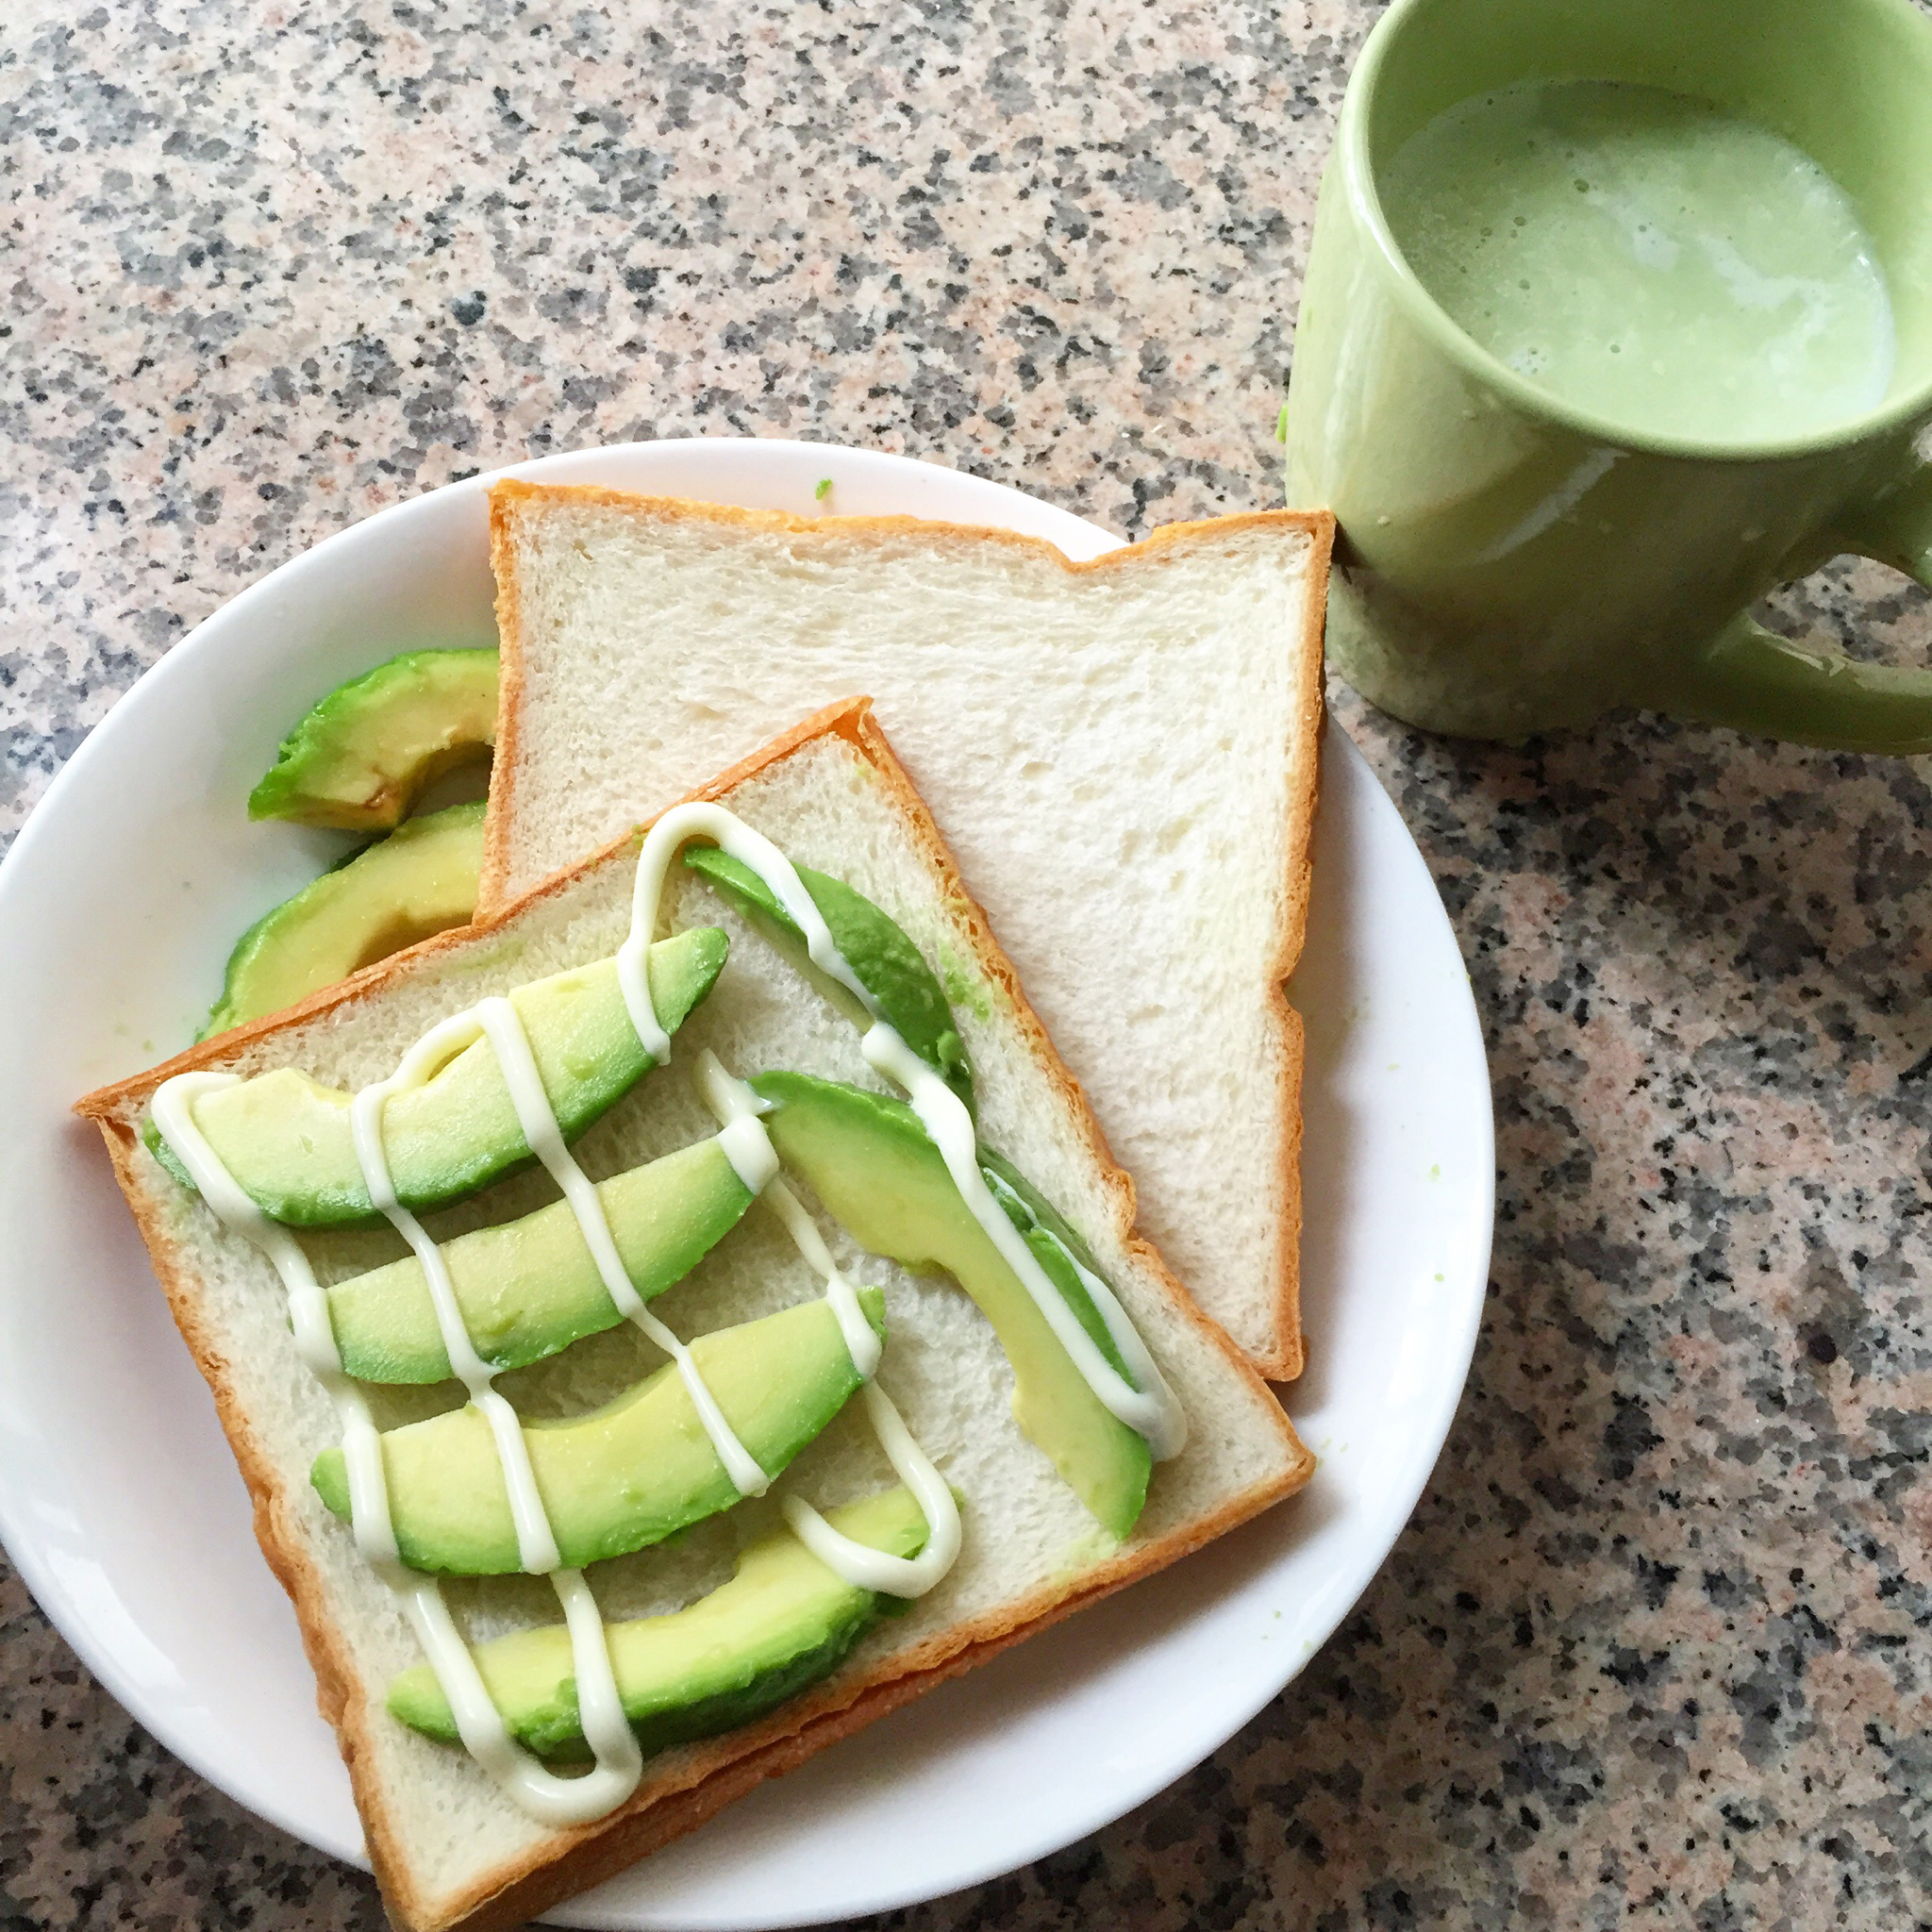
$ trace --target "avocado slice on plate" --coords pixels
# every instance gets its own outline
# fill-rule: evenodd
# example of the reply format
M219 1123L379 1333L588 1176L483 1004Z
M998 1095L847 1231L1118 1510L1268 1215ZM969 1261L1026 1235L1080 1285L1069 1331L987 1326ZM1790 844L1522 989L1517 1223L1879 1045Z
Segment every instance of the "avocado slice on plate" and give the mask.
M252 820L277 819L356 831L382 831L399 825L425 787L450 769L483 758L494 741L499 662L493 648L407 652L341 686L320 701L284 740L275 762L252 791L247 807Z
M902 1036L915 1054L939 1072L971 1112L974 1103L972 1071L941 984L904 930L870 900L841 880L802 865L793 865L841 954L878 1006L879 1015ZM760 874L715 846L692 845L684 852L684 865L699 874L862 1028L873 1018L848 989L810 963L803 933Z
M469 921L475 909L483 848L485 806L481 801L454 806L411 821L275 907L243 934L230 955L223 992L199 1035L201 1039L289 1006L403 948Z
M1147 1442L1101 1404L1023 1284L968 1208L919 1117L903 1101L791 1071L772 1072L749 1083L775 1107L763 1120L782 1162L808 1181L826 1209L860 1245L916 1270L941 1269L953 1275L991 1321L1016 1378L1012 1407L1022 1432L1041 1449L1100 1523L1118 1539L1129 1535L1144 1503L1152 1464ZM1065 1224L1043 1217L1008 1176L1014 1171L1003 1161L988 1172L989 1186L1104 1357L1133 1386L1100 1316L1052 1235ZM1086 1263L1088 1250L1075 1239L1069 1243Z
M352 1140L351 1094L284 1067L204 1094L194 1105L195 1124L242 1189L269 1217L293 1226L352 1225L376 1221ZM532 1159L492 1046L481 1037L456 1055L421 1086L394 1094L383 1113L385 1148L398 1197L411 1210L441 1206L486 1185ZM532 982L509 994L565 1140L581 1134L655 1064L631 1025L612 957ZM648 989L660 1024L673 1032L710 990L726 957L727 938L718 927L698 927L656 943L647 954ZM192 1185L149 1120L147 1143L179 1181Z
M484 1227L444 1243L441 1250L465 1328L476 1352L497 1372L531 1364L621 1322L570 1204L561 1200L513 1222ZM719 1141L710 1138L605 1181L596 1188L620 1259L641 1297L648 1301L675 1284L734 1226L755 1197L733 1168ZM327 1291L330 1319L344 1369L355 1379L384 1384L438 1382L452 1373L421 1262L413 1256L341 1282Z
M830 1673L887 1607L876 1594L844 1582L788 1532L779 1531L745 1548L731 1580L679 1611L606 1625L606 1639L623 1707L646 1755L746 1724ZM553 1762L587 1762L591 1755L582 1734L571 1641L565 1625L551 1624L483 1642L472 1651L486 1688L517 1741ZM851 1540L891 1555L910 1558L923 1550L929 1531L916 1501L905 1488L895 1488L826 1514L831 1525ZM400 1721L439 1740L459 1742L454 1717L431 1668L424 1663L396 1676L387 1705Z
M565 1567L577 1567L645 1547L740 1500L675 1362L602 1407L573 1419L525 1424L532 1471ZM770 1476L778 1474L835 1417L860 1382L831 1305L819 1298L761 1319L697 1338L689 1346L699 1374L741 1444ZM382 1441L391 1511L402 1562L414 1569L458 1574L503 1574L521 1570L517 1540L501 1461L489 1424L473 1404L383 1435ZM342 1451L337 1446L318 1457L310 1477L325 1505L346 1521L350 1503ZM868 1286L858 1292L873 1327L884 1334L883 1293Z

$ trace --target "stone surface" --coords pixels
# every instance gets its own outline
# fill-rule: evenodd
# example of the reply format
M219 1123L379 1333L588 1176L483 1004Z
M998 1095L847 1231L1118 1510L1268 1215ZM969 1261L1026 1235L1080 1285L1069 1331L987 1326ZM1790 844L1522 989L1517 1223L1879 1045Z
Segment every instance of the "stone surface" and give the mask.
M0 30L0 811L10 830L87 728L181 632L271 566L367 511L487 464L607 440L688 432L796 435L894 448L1017 483L1120 529L1278 501L1273 433L1318 169L1345 73L1374 11L1341 0L821 5L208 5L15 2ZM1926 765L1834 757L1632 720L1518 751L1423 741L1336 691L1335 705L1414 828L1462 936L1492 1057L1499 1130L1499 1217L1491 1303L1461 1417L1416 1518L1358 1609L1289 1692L1206 1765L1133 1816L1034 1869L893 1920L926 1928L1551 1926L1892 1928L1932 1922L1926 1626L1932 1612L1932 1374L1924 1302L1932 1090ZM378 1926L371 1886L248 1817L158 1749L94 1686L9 1576L0 1598L0 1927ZM1924 598L1862 565L1825 574L1778 614L1923 660L1932 628Z

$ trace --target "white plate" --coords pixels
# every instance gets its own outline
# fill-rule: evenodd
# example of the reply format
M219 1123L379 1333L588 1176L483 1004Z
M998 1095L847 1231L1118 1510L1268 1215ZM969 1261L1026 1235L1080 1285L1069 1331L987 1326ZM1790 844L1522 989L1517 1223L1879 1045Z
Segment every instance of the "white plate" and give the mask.
M0 1534L40 1603L99 1679L179 1757L252 1810L330 1854L361 1862L361 1837L331 1732L321 1722L291 1608L256 1551L244 1489L93 1137L65 1110L78 1094L180 1047L213 995L233 936L316 871L330 836L246 822L242 800L292 719L330 687L406 646L491 641L484 485L477 477L391 509L294 558L203 624L123 699L61 772L0 869ZM1492 1204L1492 1127L1484 1056L1464 967L1429 876L1396 813L1348 741L1329 729L1308 943L1293 993L1308 1023L1303 1307L1312 1364L1288 1404L1323 1466L1307 1491L1184 1564L1083 1614L768 1786L701 1831L556 1915L567 1925L764 1929L874 1912L945 1893L1043 1856L1118 1817L1197 1763L1283 1689L1348 1611L1395 1540L1433 1465L1463 1386L1485 1290ZM809 512L821 477L842 513L903 512L1027 530L1083 558L1114 545L1105 531L1015 491L916 461L820 445L713 440L641 444L543 460L518 473Z

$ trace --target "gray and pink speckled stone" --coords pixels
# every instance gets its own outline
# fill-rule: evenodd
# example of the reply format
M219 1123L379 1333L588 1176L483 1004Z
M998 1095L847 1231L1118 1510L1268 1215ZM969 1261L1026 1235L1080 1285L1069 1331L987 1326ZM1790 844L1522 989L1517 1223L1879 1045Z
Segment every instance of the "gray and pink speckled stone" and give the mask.
M10 830L90 725L182 631L272 565L365 512L486 464L602 441L705 431L798 435L898 449L1016 483L1121 529L1278 502L1274 422L1318 174L1344 77L1374 10L1344 0L1250 4L559 5L16 3L0 27L0 811ZM1490 1039L1499 1115L1500 1213L1491 1308L1463 1412L1416 1518L1361 1607L1295 1686L1208 1764L1120 1824L1025 1873L895 1919L916 1928L1616 1927L1885 1932L1931 1922L1932 1350L1925 1340L1932 1077L1927 765L1816 754L1633 720L1516 750L1424 741L1336 691L1335 705L1414 828L1457 924ZM90 1680L9 1576L0 1602L0 1928L377 1926L373 1889L242 1813L157 1748ZM1928 600L1863 565L1824 574L1774 614L1924 659Z

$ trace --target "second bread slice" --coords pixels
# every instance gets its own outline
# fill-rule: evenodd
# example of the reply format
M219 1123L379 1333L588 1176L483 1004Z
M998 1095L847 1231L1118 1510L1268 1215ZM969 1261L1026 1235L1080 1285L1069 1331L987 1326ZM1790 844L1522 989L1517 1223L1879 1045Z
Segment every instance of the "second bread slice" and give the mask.
M491 492L504 691L479 909L486 914L674 800L806 712L853 691L868 691L1139 1192L1139 1221L1197 1299L1271 1376L1292 1377L1303 1362L1297 1292L1301 1028L1281 990L1301 951L1319 746L1322 644L1330 519L1284 511L1181 525L1080 566L1039 540L907 519L802 519L591 489L509 483Z

